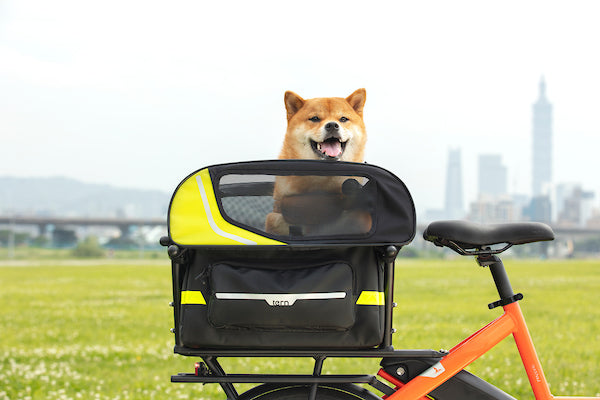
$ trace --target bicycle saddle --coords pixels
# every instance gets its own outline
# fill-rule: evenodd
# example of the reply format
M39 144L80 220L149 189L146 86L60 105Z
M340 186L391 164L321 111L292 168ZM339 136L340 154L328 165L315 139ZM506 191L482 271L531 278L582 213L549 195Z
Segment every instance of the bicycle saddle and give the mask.
M457 247L462 250L471 249L481 249L492 245L504 243L508 245L502 251L511 246L516 245L541 241L548 241L554 239L554 233L548 225L537 222L527 222L492 224L483 225L467 221L457 220L451 220L449 221L436 221L431 223L425 230L423 234L424 239L432 242L438 246L446 246L456 250Z

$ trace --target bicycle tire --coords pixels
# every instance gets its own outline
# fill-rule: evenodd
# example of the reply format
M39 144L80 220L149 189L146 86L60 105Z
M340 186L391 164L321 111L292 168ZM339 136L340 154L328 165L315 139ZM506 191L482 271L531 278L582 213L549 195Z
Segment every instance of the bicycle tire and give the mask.
M273 384L264 384L253 388L242 394L238 400L307 400L312 385L299 385L285 384L281 385ZM382 399L368 390L353 384L344 384L336 385L320 384L317 389L316 400L380 400Z

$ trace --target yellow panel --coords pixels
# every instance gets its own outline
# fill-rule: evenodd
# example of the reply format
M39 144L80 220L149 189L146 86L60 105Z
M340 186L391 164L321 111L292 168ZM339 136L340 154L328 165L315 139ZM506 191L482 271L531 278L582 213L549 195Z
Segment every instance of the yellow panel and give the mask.
M276 241L235 226L224 220L219 210L214 193L210 175L208 169L204 169L185 180L175 194L171 206L169 220L171 238L178 244L189 245L285 245L285 243Z
M358 305L385 305L385 296L383 292L371 291L362 291L356 303Z

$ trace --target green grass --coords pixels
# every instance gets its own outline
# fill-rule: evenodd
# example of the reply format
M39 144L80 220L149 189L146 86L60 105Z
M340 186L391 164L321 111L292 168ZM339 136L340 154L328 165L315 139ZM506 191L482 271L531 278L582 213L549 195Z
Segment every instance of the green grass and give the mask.
M167 258L156 261L71 262L47 261L25 266L22 262L0 266L0 399L225 399L218 385L170 384L170 375L179 372L191 372L195 359L172 354L173 338L169 330L172 326L170 266ZM525 297L521 304L552 390L555 395L600 395L600 373L598 369L600 353L600 261L532 261L510 260L506 263L515 291L524 293ZM477 266L472 259L463 258L455 260L399 260L397 264L395 297L396 301L394 347L399 348L449 348L500 314L501 310L487 310L487 303L497 300L489 270ZM533 399L512 339L508 338L468 369L520 399ZM312 373L311 359L244 359L221 359L226 370L235 373L279 372ZM326 373L376 373L378 360L330 359L325 362Z
M0 246L0 266L9 263L17 261L21 261L25 262L47 260L53 260L60 261L68 259L76 259L73 254L74 248L49 248L30 246L17 246L12 251L4 247ZM165 253L164 249L153 246L148 246L141 249L130 249L132 250L120 249L116 250L104 249L106 259L111 260L118 259L122 260L141 259L157 259L164 258Z

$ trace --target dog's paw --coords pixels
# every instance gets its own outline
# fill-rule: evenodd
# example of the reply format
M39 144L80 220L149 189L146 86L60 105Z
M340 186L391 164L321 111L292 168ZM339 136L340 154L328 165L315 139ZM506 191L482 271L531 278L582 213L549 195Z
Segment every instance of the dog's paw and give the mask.
M265 231L270 234L283 235L289 235L289 225L284 219L281 213L272 212L267 215L265 222Z

